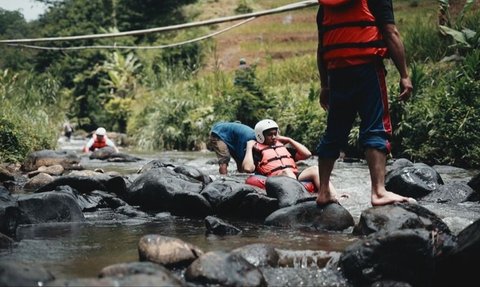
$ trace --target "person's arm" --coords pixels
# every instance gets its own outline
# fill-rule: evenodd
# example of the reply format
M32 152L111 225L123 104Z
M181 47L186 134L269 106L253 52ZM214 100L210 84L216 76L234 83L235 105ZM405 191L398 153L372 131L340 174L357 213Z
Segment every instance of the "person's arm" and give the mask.
M90 147L92 146L94 142L93 138L92 138L88 140L83 149L84 154L85 153L88 153L90 151Z
M286 144L290 144L296 151L295 157L295 161L304 160L310 158L312 154L311 153L307 147L291 138L283 136L278 136L277 139L280 142L285 145Z
M244 172L249 173L253 173L255 170L255 165L253 155L253 148L256 142L257 141L251 140L247 142L246 148L246 152L245 157L242 164L242 168Z
M413 90L413 86L410 79L407 68L404 46L399 33L397 29L395 24L386 24L381 27L382 34L388 48L390 58L391 58L395 65L400 75L400 99L404 101L408 100Z
M118 154L119 150L118 149L112 140L108 139L106 139L106 143L108 147L109 146L113 148L114 148L115 152L117 152Z

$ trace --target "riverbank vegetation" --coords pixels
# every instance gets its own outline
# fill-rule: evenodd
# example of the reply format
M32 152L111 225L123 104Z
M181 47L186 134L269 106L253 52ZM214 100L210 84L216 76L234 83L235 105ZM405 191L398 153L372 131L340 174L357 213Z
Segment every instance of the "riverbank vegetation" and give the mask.
M30 151L54 147L63 121L69 119L78 128L88 132L101 125L110 130L125 133L129 136L137 149L154 150L189 150L202 148L212 124L220 120L230 121L238 120L251 125L265 117L276 118L284 133L304 143L313 151L325 127L325 113L320 109L317 96L319 87L315 56L317 35L315 20L316 6L299 10L260 18L213 38L172 48L158 49L87 49L58 51L2 46L0 87L2 102L0 113L0 161L19 161ZM444 0L400 0L394 2L397 24L405 44L415 93L409 103L400 103L395 96L398 91L398 75L391 61L386 61L390 95L391 114L394 127L392 155L433 164L446 164L476 168L480 166L479 134L476 129L480 121L480 17L478 1ZM0 11L0 34L3 39L80 35L144 29L207 19L277 7L295 1L199 1L191 0L159 2L154 0L106 1L54 1L41 19L26 23L18 12ZM99 45L136 46L157 46L186 41L232 25L226 23L172 32L109 39L46 43L48 47L73 47ZM352 156L362 156L357 144L358 128L353 128L347 153ZM240 75L235 69L240 58L246 58L251 71Z

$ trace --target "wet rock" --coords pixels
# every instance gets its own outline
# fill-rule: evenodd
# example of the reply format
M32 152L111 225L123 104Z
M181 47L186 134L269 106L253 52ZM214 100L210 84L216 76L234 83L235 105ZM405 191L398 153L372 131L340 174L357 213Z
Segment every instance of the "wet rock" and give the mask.
M253 216L256 211L252 208L258 203L258 207L265 206L269 209L268 205L273 201L269 200L262 200L260 196L252 197L246 197L250 194L258 194L258 191L252 186L246 184L236 179L230 178L220 178L207 185L201 192L201 193L211 205L214 213L220 216L235 217L243 217L244 214L248 217Z
M80 165L80 157L77 156L75 152L69 151L40 150L42 151L36 151L28 155L22 165L21 169L26 172L37 170L40 166L46 166L61 165L65 170L82 169Z
M238 228L216 217L212 216L207 216L205 219L205 223L207 231L207 233L209 233L217 235L234 235L238 234L242 232L241 229Z
M266 191L268 196L278 199L278 204L279 208L281 208L294 205L298 202L314 196L316 196L309 193L299 181L293 178L285 176L273 176L267 178L265 185Z
M444 183L439 173L431 167L422 163L416 163L412 166L408 166L390 170L386 176L385 183L387 190L404 196L416 198L420 198L438 189L440 185Z
M189 282L196 284L200 284L204 285L209 284L217 284L221 286L267 286L266 282L261 272L258 268L251 264L238 254L228 253L220 251L216 252L209 252L201 256L190 265L185 272L185 279Z
M440 185L436 191L432 192L425 196L421 198L421 202L431 202L442 203L455 204L460 203L466 201L478 201L478 197L480 193L476 193L470 186L464 183L447 183L443 185Z
M187 176L195 179L205 184L212 182L212 179L207 175L198 169L194 167L183 165L182 166L178 166L174 168L174 171L178 173L183 174Z
M155 168L141 174L129 187L124 199L131 205L138 206L144 210L157 211L168 211L178 215L205 217L207 215L211 214L211 205L200 193L204 185L198 181L181 174L179 174L168 168Z
M435 282L434 286L474 286L478 285L478 267L480 264L480 257L478 256L480 253L480 220L476 220L476 221L461 231L457 236L457 244L450 252L442 254L438 259L437 264L437 272L435 278Z
M265 220L266 225L300 228L304 228L315 230L342 231L354 225L354 221L352 216L345 208L338 204L330 204L320 207L313 201L309 201L292 206L280 209L269 215Z
M54 178L50 175L46 173L38 173L38 174L28 180L24 186L24 189L28 191L32 191L54 181Z
M188 265L204 253L202 250L195 246L178 239L165 236L150 234L152 235L146 235L141 238L138 244L138 248L140 261L148 261L164 265L168 268L183 267Z
M263 193L257 192L246 194L244 198L240 201L236 209L235 213L229 214L229 216L237 217L245 220L262 221L268 216L272 213L278 209L278 200L267 196Z
M477 174L470 179L467 184L474 190L478 193L480 193L480 173L478 174Z
M239 254L251 264L257 267L264 267L268 266L273 267L278 267L279 255L277 251L273 245L261 243L256 244L251 244L234 249L231 253L234 254Z
M107 146L102 148L94 150L90 155L89 158L92 159L106 160L112 162L134 162L142 160L143 159L133 156L124 153L116 152L114 148Z
M72 196L68 194L59 192L46 192L42 193L23 195L18 197L18 205L21 215L17 220L18 223L23 224L34 224L50 222L81 222L85 221L81 208Z
M38 170L32 171L27 174L30 178L35 176L39 174L40 173L45 173L53 176L57 176L62 175L65 170L62 165L56 164L57 165L47 166L42 166L37 169Z
M45 269L41 267L14 262L0 261L0 286L8 287L29 286L42 286L46 282L51 281L55 279L52 273Z
M2 233L0 233L0 249L4 249L12 247L15 241L10 237Z
M152 169L166 167L174 167L174 165L170 163L166 163L161 160L152 160L146 164L136 172L140 174L146 172Z
M385 231L381 231L370 235L363 239L358 241L347 247L341 256L339 262L339 266L346 277L352 282L359 286L369 286L373 283L378 281L389 280L409 283L413 286L431 286L435 268L434 252L432 233L423 229L403 229L405 230Z
M17 220L19 218L20 212L17 201L13 198L8 190L0 185L0 232L6 235L10 236L14 236L17 225L18 225Z
M117 194L125 194L127 189L125 180L121 177L117 176L112 176L105 174L97 173L93 176L80 176L72 175L62 176L54 179L53 182L47 184L39 188L35 192L37 193L54 190L59 186L69 186L81 193L87 194L95 190L99 190L108 191Z
M133 207L128 205L124 205L126 206L121 206L115 209L115 212L125 215L131 218L148 218L149 216L148 214Z
M361 215L358 223L353 230L353 234L358 235L366 235L383 230L391 231L403 229L413 229L420 228L439 233L448 235L452 234L447 225L435 214L418 204L398 203L389 205L373 207L363 211Z
M129 277L128 279L122 280L122 284L127 283L133 283L126 286L184 286L185 284L167 269L163 266L152 262L131 262L129 263L123 263L111 265L104 268L100 271L99 278L110 277ZM134 275L148 275L151 277L139 276L131 277ZM154 284L145 284L149 282Z
M1 166L0 167L0 182L9 181L13 181L15 179L14 175L10 171L5 168Z

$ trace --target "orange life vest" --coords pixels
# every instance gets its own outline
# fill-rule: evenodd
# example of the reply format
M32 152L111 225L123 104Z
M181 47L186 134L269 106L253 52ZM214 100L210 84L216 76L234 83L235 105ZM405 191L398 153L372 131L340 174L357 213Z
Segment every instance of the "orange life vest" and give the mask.
M323 17L320 32L322 39L322 45L321 52L325 61L350 58L360 58L376 56L385 57L387 53L387 49L381 33L375 22L375 18L368 7L368 0L318 0L323 7Z
M93 136L94 140L93 144L89 149L92 151L96 151L94 150L99 149L107 146L107 142L106 144L107 139L105 135L101 140L94 134Z
M278 142L272 146L257 143L254 147L261 155L261 159L256 168L256 172L266 176L277 175L281 173L284 169L291 168L296 175L298 171L295 161L290 153L284 145Z

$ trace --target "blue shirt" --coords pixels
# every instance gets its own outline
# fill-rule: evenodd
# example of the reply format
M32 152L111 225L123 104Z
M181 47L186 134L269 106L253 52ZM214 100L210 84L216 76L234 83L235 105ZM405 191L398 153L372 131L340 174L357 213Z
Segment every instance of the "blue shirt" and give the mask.
M238 162L242 162L245 156L246 150L246 143L250 140L255 140L255 134L254 130L250 127L246 125L240 123L230 122L218 122L212 127L211 132L217 135L227 146L232 157Z

